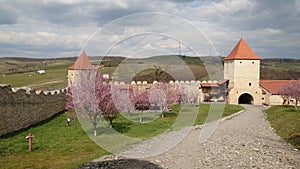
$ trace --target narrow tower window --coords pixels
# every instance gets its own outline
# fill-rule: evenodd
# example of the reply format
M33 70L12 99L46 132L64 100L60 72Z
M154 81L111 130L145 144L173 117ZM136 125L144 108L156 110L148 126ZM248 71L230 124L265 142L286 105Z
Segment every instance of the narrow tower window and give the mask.
M250 86L253 84L249 83L249 87Z

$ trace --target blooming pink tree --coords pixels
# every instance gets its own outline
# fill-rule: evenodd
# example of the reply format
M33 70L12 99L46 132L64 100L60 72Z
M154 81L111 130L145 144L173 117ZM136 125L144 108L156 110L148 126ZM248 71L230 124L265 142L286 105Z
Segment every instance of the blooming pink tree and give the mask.
M291 86L292 85L288 84L283 86L278 90L278 92L281 96L283 99L283 103L281 104L285 105L289 105L289 103L292 97L292 91Z
M198 102L198 97L199 95L198 90L199 90L197 85L182 85L180 89L182 94L183 100L186 103L194 103Z
M134 110L134 106L132 102L131 101L130 96L131 96L133 91L130 85L126 88L119 88L116 86L114 86L113 89L113 98L115 105L119 112L127 112L128 114L128 116L130 116L130 112Z
M114 103L112 91L112 85L106 80L99 74L96 75L95 86L95 90L96 100L98 107L98 108L103 116L107 119L108 119L110 123L110 127L112 127L113 123L112 123L118 113L118 111Z
M281 87L278 91L278 92L282 97L284 100L283 104L285 104L287 102L288 105L291 98L295 99L295 107L297 110L298 103L300 99L300 80L295 80L297 81L293 81L290 83Z
M160 107L162 113L162 117L164 117L164 113L168 110L168 105L178 102L180 95L179 85L178 84L174 84L158 82L159 83L154 84L153 87L150 92L150 102Z
M295 81L290 84L291 86L292 92L293 90L292 94L292 98L296 99L295 100L295 107L297 110L298 103L300 99L300 80L296 80L298 81Z
M144 111L149 109L150 108L149 95L149 91L148 93L147 89L141 88L140 89L137 85L130 94L130 98L132 103L133 103L135 109L137 110Z
M109 120L111 128L112 126L112 122L118 112L113 102L112 97L111 88L111 84L109 84L103 79L101 75L97 73L97 70L79 70L75 72L74 79L72 83L71 90L67 94L67 98L66 109L72 109L77 111L78 116L83 118L88 117L93 125L94 132L94 136L98 135L97 134L97 125L103 116Z

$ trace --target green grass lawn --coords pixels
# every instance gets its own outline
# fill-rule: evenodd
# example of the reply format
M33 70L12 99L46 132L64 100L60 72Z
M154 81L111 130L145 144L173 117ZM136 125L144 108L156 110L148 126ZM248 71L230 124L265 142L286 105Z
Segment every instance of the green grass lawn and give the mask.
M1 168L71 168L79 165L80 164L102 156L108 153L93 142L85 133L81 127L79 120L75 119L71 120L71 126L66 126L66 117L73 117L71 112L64 112L53 117L53 118L21 131L6 135L0 138L0 160ZM167 113L165 117L161 118L159 113L154 113L150 115L146 113L141 114L137 113L132 113L128 119L127 114L123 116L119 115L113 122L113 128L123 134L128 136L146 139L162 133L171 127L178 116L179 107L176 104L173 108L173 112ZM207 116L210 105L199 105L199 112L195 124L203 124ZM233 105L226 105L222 116L229 115L243 109L242 107ZM28 142L25 137L31 132L34 136L33 143L33 152L28 152ZM139 123L139 118L142 114L143 118L143 123ZM188 110L192 108L192 104L186 108ZM182 127L180 123L177 127Z
M66 117L70 112L65 113L62 113L46 121L19 132L18 132L1 137L0 150L0 158L1 168L71 168L79 165L79 164L107 154L105 151L92 142L82 129L78 120L73 120L70 127L66 126ZM25 138L30 133L34 134L33 142L33 152L28 152L28 140Z
M291 106L273 106L265 111L267 115L267 118L278 135L280 135L283 139L292 144L295 148L300 149L300 109L296 110L295 107Z

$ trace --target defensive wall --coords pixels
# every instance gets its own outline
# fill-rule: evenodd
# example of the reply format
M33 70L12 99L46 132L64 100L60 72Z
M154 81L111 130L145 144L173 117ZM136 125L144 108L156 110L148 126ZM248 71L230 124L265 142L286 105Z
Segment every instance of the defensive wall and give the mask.
M29 126L45 120L58 113L65 109L66 96L67 89L47 91L35 90L28 88L24 87L18 88L13 88L9 85L4 84L0 84L0 136L9 133L23 129ZM198 88L200 83L218 83L215 80L211 81L196 81L192 80L190 81L172 81L168 82L178 84L187 88L196 87ZM149 83L146 81L131 81L130 85L151 85L157 83L155 80L153 83ZM122 85L129 85L124 82L113 81L113 85L117 86Z
M122 81L113 81L112 84L116 86L120 85L149 85L153 84L158 83L157 81L153 81L153 83L150 83L146 81L131 81L130 84L127 83ZM171 81L168 83L172 84L174 83L178 84L193 85L193 84L198 85L202 83L216 83L219 81L215 80L201 81L189 80L191 81Z
M0 136L5 134L19 130L42 121L64 110L65 104L65 96L67 89L58 90L50 91L33 90L29 88L21 87L23 88L13 88L9 85L0 84Z

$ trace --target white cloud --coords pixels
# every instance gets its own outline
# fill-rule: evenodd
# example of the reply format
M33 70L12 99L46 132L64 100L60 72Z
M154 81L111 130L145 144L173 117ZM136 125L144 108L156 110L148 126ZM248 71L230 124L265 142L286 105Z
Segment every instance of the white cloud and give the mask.
M200 46L197 52L204 55L209 54L209 44L205 36L213 42L218 53L226 55L240 38L240 30L243 29L243 36L255 49L259 49L257 53L262 57L279 57L285 55L292 57L299 57L300 49L294 44L299 44L300 36L299 0L294 1L290 0L285 1L277 0L270 1L248 0L223 0L209 1L155 0L151 1L145 0L73 0L45 0L41 1L29 0L25 2L18 0L0 1L0 56L15 56L19 54L31 56L45 53L49 56L59 54L67 56L80 50L88 37L98 29L113 20L125 15L144 12L163 12L183 18L199 28L204 34L193 32L188 23L184 28L178 20L165 18L160 15L150 15L146 18L138 17L127 20L109 29L99 37L93 39L95 46L90 45L90 49L95 49L94 53L105 53L113 43L134 34L151 31L171 36L165 39L154 37L138 41L132 39L122 43L123 49L114 52L121 54L129 54L137 50L151 49L154 53L165 50L176 53L177 43L174 39L182 40L189 45L196 45ZM281 48L279 52L277 42L281 42ZM174 40L165 40L169 38Z

